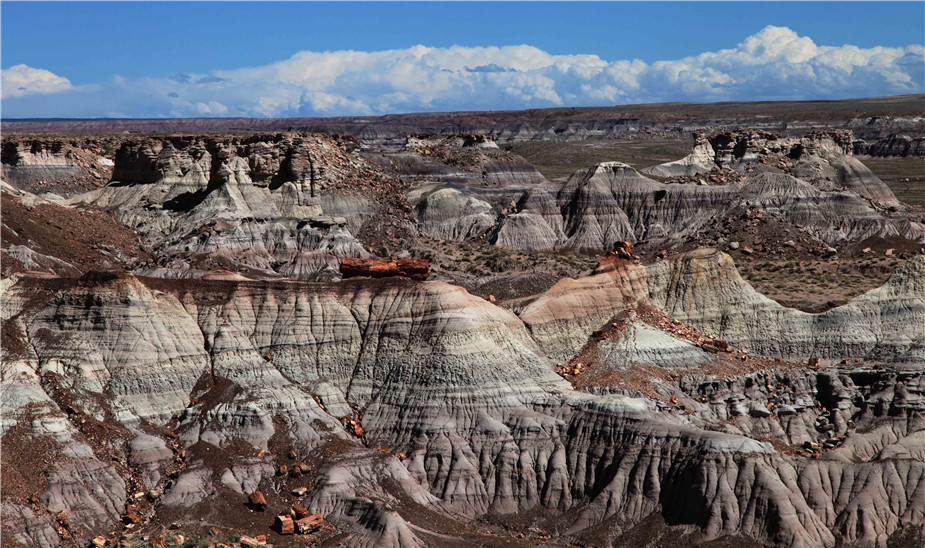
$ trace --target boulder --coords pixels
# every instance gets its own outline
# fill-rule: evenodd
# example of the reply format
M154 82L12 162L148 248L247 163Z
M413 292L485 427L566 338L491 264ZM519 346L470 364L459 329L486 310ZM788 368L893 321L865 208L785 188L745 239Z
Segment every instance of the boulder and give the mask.
M250 494L248 504L251 508L257 511L264 511L268 504L264 495L261 491L256 491Z

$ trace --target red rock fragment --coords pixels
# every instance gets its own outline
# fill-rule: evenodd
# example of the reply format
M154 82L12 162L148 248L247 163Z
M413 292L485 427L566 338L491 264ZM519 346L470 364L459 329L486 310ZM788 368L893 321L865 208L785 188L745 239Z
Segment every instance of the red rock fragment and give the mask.
M428 261L412 259L386 260L368 259L355 259L349 258L343 260L340 269L342 276L346 278L361 276L375 278L402 276L415 280L424 280L428 278L430 265Z
M320 529L323 524L323 518L321 514L312 514L295 521L295 527L297 534L307 534Z
M717 353L721 351L718 347L714 345L713 341L708 341L701 344L701 348L706 351L710 353Z
M129 507L126 512L122 515L121 519L124 524L137 524L141 521L137 514L135 508Z
M282 535L290 535L294 534L294 524L293 520L290 516L286 515L278 515L275 519L274 524L274 528Z
M632 246L629 242L623 241L618 241L614 243L613 250L610 254L616 256L621 259L628 260L633 260L633 255Z
M264 511L268 504L264 495L261 491L254 491L249 497L249 506L253 509L259 511Z

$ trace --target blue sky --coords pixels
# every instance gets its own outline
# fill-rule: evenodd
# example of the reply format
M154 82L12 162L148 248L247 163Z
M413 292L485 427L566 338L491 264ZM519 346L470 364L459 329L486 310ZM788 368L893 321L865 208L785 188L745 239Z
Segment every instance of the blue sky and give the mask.
M3 117L68 117L273 116L380 114L385 112L567 106L672 100L816 99L923 92L922 45L925 34L925 3L363 3L2 3Z

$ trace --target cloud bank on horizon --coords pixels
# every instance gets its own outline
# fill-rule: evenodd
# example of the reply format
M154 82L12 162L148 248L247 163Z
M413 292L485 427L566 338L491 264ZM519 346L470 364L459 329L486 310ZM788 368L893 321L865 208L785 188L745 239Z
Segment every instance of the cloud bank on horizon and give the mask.
M96 84L72 85L66 75L57 75L41 68L18 65L2 71L0 87L4 117L267 117L371 115L401 112L512 109L673 101L773 100L827 99L920 93L925 89L925 47L920 44L898 47L821 46L787 28L769 26L732 48L679 59L646 63L639 60L606 61L595 55L553 55L531 46L433 48L424 46L382 51L299 52L288 59L263 66L191 74L127 79L117 76Z

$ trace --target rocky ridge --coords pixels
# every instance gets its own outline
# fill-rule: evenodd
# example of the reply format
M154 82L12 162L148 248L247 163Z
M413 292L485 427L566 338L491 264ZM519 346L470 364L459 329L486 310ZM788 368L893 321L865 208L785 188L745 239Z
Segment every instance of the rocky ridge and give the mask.
M205 119L48 121L4 121L4 132L151 133L185 132L190 133L241 131L261 132L276 131L304 131L355 136L368 149L401 148L408 134L479 134L493 137L500 143L539 140L558 142L580 141L592 138L618 139L689 138L696 132L714 133L744 128L794 134L823 129L850 129L866 141L877 141L891 133L921 136L925 130L923 95L816 102L762 102L694 104L680 103L625 105L606 107L536 109L517 111L395 114L382 116L268 119L217 118Z
M564 183L541 181L527 185L509 184L497 191L486 191L476 185L435 180L417 184L407 198L415 207L419 229L428 236L445 239L484 239L500 247L545 252L600 253L609 251L616 241L654 242L657 247L671 249L721 220L744 210L774 218L794 232L807 234L821 254L872 237L898 237L921 242L925 233L921 216L906 210L884 184L850 154L851 132L820 132L797 138L757 132L735 132L699 138L690 157L647 170L652 179L621 162L606 162L576 173ZM705 184L705 180L715 180L716 184Z
M15 187L36 194L46 194L52 197L69 197L101 186L110 180L113 167L112 154L117 138L36 138L4 135L0 162L3 180Z
M865 155L883 157L920 157L925 156L925 138L918 136L914 137L907 135L888 134L890 135L872 142L868 142L859 138L852 143L854 155Z
M741 210L749 210L779 219L796 232L807 232L821 249L836 248L850 242L874 236L898 236L920 242L925 236L925 226L918 217L892 213L851 190L824 190L787 174L768 172L753 175L738 183L723 185L676 185L660 183L645 177L629 166L618 162L607 162L577 173L553 196L545 192L532 192L521 201L516 212L502 220L495 237L498 246L548 251L599 252L610 250L616 241L664 241L669 248ZM896 202L890 195L879 194L890 203Z
M884 206L897 206L898 202L886 186L880 181L859 161L851 157L853 137L852 131L811 132L800 137L786 137L761 131L737 131L714 134L708 138L698 134L693 152L683 159L642 170L647 174L665 177L694 176L720 169L727 168L744 175L760 172L786 173L805 181L822 190L845 189Z
M69 204L100 208L136 232L161 261L141 271L163 275L198 275L215 268L250 271L260 275L279 275L298 278L336 275L341 257L366 257L366 251L354 235L371 216L376 197L388 193L390 181L355 155L357 144L353 141L325 136L276 134L241 137L186 136L124 143L117 153L112 182L105 187L72 199Z
M335 279L343 257L393 256L432 260L448 253L441 241L507 249L529 253L600 254L619 241L638 242L648 255L714 244L738 253L774 253L757 237L737 242L735 219L759 220L782 234L783 253L827 257L866 239L900 239L912 245L923 239L922 215L898 202L886 186L848 154L851 136L844 132L820 132L797 138L754 132L735 132L699 138L691 155L680 163L683 169L710 164L710 172L684 177L646 176L619 162L607 162L576 173L566 181L547 181L521 158L499 149L489 137L412 135L399 152L361 153L355 139L306 134L281 134L226 137L194 135L125 140L117 152L112 181L104 187L54 204L80 208L99 208L137 234L151 259L147 264L121 263L142 275L196 277L220 268L254 278ZM74 276L74 270L29 260L32 269ZM468 284L469 274L435 269L441 279ZM517 275L527 267L505 260L505 268ZM581 273L567 268L565 276Z

